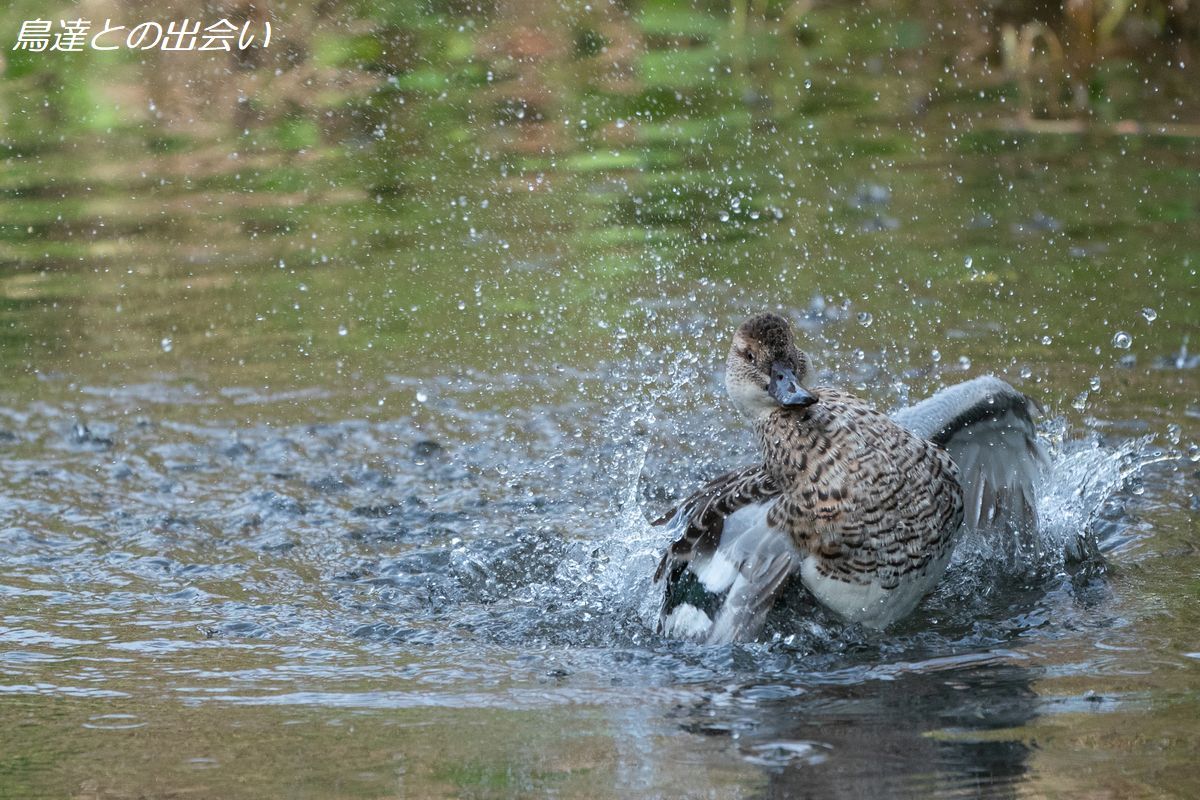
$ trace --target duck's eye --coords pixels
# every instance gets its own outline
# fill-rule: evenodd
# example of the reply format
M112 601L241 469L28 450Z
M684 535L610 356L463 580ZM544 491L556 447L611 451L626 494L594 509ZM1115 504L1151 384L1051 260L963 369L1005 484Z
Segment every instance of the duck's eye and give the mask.
M755 356L753 352L749 349L744 349L741 354L748 362L752 364L755 363Z

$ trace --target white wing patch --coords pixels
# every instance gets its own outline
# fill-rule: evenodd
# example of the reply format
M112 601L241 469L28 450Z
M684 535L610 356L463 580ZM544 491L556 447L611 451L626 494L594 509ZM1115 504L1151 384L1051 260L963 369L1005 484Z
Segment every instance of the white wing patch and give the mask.
M729 516L718 552L728 563L736 566L736 576L706 638L707 643L716 644L751 640L757 636L783 582L799 566L802 557L787 532L773 527L766 521L773 502L748 506Z
M672 610L661 622L661 632L668 637L685 639L702 640L706 638L712 626L712 621L707 614L689 603L681 603Z

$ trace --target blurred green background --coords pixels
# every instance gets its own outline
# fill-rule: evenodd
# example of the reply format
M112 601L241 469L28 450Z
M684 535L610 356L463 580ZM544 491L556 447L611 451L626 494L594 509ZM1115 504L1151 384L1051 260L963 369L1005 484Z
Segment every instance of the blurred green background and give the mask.
M907 302L876 267L916 280L975 281L965 291L972 309L1029 296L1025 269L1054 274L1058 306L1087 308L1097 275L1155 309L1194 287L1194 246L1198 83L1192 63L1200 11L1184 2L835 3L740 0L733 2L326 2L311 3L14 2L0 13L0 325L3 359L16 380L53 369L145 372L169 362L227 382L324 381L346 358L376 374L399 355L416 371L438 369L412 341L452 320L519 346L533 319L563 318L569 328L592 327L583 317L618 318L635 298L680 286L680 275L732 281L754 269L761 300L799 308L821 293L834 303L871 296L883 315ZM77 18L126 24L184 17L274 26L270 48L226 53L139 51L31 52L11 49L22 20ZM1097 309L1085 336L1064 332L1073 360L1139 319ZM1129 269L1144 253L1118 233L1127 224L1163 237L1155 278ZM1037 348L1043 334L1007 313L1011 349ZM832 280L780 280L797 264ZM467 347L465 367L493 357ZM1163 354L1182 338L1153 344Z

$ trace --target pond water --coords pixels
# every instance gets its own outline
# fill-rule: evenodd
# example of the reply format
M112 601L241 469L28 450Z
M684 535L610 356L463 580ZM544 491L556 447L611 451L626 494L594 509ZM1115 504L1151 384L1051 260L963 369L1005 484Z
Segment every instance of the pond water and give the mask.
M576 9L573 23L535 36L516 19L483 27L455 15L351 26L313 25L295 47L241 71L190 53L48 65L9 56L0 160L0 797L154 797L583 796L590 797L1177 796L1200 795L1200 448L1200 144L1186 136L1040 133L1015 126L1012 89L941 67L933 25L812 11L813 40L781 44L763 30L729 46L715 17L652 12L611 17ZM982 547L963 547L943 584L910 621L875 635L808 611L776 626L768 642L708 649L654 635L649 577L668 534L646 523L709 477L754 458L751 436L723 395L721 368L731 328L763 307L791 315L823 377L891 409L974 374L999 373L1041 402L1053 469L1041 493L1042 549L1036 562L1002 565ZM1114 105L1176 120L1196 83L1115 74ZM390 64L385 43L403 40L417 57Z

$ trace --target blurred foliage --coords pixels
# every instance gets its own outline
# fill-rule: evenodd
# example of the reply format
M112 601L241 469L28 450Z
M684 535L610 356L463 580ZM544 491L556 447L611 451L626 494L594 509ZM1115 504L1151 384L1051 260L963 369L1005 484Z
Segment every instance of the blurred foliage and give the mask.
M343 293L339 349L363 348L410 329L412 320L393 314L396 290L413 309L424 299L483 293L467 273L504 275L505 288L489 301L497 313L521 314L563 298L574 304L629 291L655 262L755 238L896 230L907 215L822 198L899 161L931 165L966 158L1001 161L1041 134L1116 134L1106 153L1135 151L1139 135L1196 140L1200 89L1189 53L1200 36L1191 7L1169 2L876 2L849 6L829 0L483 0L329 0L271 5L272 46L231 53L138 51L30 52L11 49L22 20L84 18L130 25L146 19L219 18L262 26L266 7L246 0L212 0L187 8L161 0L95 0L86 4L17 0L0 13L0 248L0 295L62 304L73 287L51 280L55 273L91 269L96 277L81 303L113 339L124 335L110 308L130 284L120 277L131 268L190 287L201 274L223 306L255 321L255 335L295 342L304 353L339 322L290 294L299 282L312 291ZM1107 201L1130 219L1194 223L1197 205L1127 196ZM521 239L534 239L586 272L551 287L538 278L546 267ZM298 270L387 263L389 285L355 292L356 276L323 271L300 280ZM178 338L187 325L200 346L215 338L213 317L171 321L166 306L147 324ZM968 213L932 178L907 188L959 215ZM719 277L743 273L746 251L730 251L705 269ZM988 213L995 187L980 184L970 213Z
M992 108L998 117L1055 118L1078 116L1170 123L1196 122L1192 101L1191 53L1200 38L1200 6L1180 0L1024 0L1020 2L877 2L859 6L809 0L639 0L595 4L574 0L497 0L493 2L328 0L313 4L278 4L269 14L277 35L270 49L223 55L145 51L34 53L5 46L2 57L3 119L8 140L24 140L52 124L60 134L90 134L156 128L221 136L249 129L263 132L263 141L298 150L324 138L369 137L383 125L400 125L407 137L428 135L442 123L473 134L489 133L516 151L560 149L579 138L529 129L576 115L584 108L661 117L705 106L753 107L753 100L784 102L787 83L849 65L869 76L925 75L928 88L911 83L908 102L923 103L945 91L1008 85L1020 93L1019 103ZM0 11L0 30L13 42L22 20L38 18L135 21L178 18L182 9L166 0L106 0L85 4L17 0ZM212 0L186 13L261 25L267 14L245 0ZM732 73L741 85L733 97L716 89ZM467 103L460 93L487 89Z

